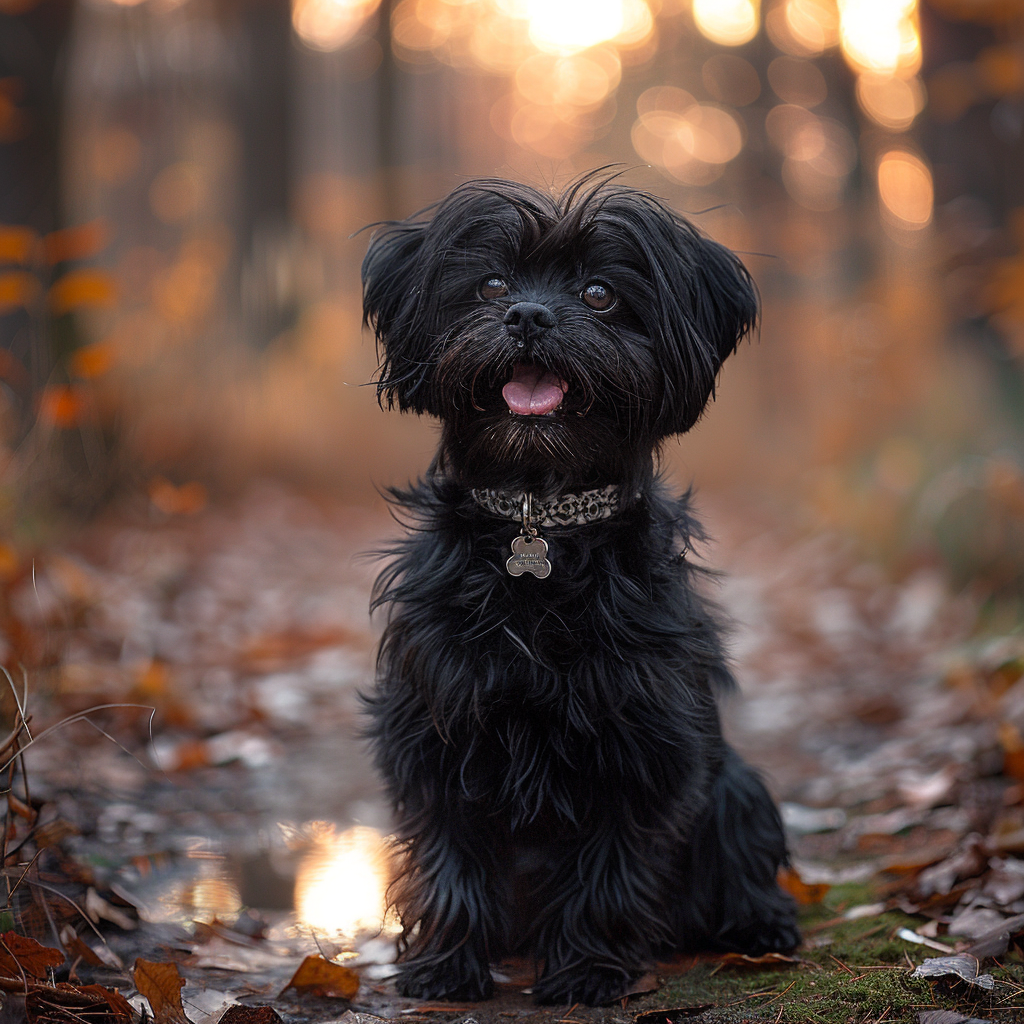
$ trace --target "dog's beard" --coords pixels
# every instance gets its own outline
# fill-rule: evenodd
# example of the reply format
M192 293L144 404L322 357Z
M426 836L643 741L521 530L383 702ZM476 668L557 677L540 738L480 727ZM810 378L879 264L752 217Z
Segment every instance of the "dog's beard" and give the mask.
M635 485L645 473L655 441L653 421L663 394L656 361L649 342L635 331L611 327L585 315L562 317L556 327L518 345L491 309L478 310L451 327L439 347L440 353L429 384L433 404L440 410L443 427L441 457L444 468L471 486L534 490L551 494L610 483ZM556 382L565 393L552 410L540 416L516 413L502 392L511 380L540 380L549 392Z

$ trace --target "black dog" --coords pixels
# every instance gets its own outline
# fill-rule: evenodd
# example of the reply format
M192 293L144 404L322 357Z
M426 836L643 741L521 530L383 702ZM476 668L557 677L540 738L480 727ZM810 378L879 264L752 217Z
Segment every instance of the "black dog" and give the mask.
M787 951L799 942L792 903L775 882L787 852L778 814L760 779L722 739L715 695L733 687L713 610L697 588L702 571L689 560L691 543L703 536L685 498L671 496L654 472L658 442L693 426L713 392L717 369L757 320L757 294L742 263L649 195L591 174L557 197L509 181L483 180L463 184L425 216L385 225L374 237L364 263L365 311L382 351L381 403L437 417L442 426L440 449L423 483L394 495L414 525L378 582L375 606L389 606L376 690L368 699L374 754L395 808L403 865L391 894L404 926L399 991L408 996L478 1000L492 994L490 962L513 951L531 952L543 967L533 993L540 1002L602 1004L624 993L657 955L676 950Z

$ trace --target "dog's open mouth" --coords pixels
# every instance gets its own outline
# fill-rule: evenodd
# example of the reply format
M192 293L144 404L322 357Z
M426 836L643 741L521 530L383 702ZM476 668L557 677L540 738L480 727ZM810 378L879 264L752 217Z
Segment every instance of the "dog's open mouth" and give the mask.
M549 370L532 364L515 364L511 378L502 389L502 395L511 413L523 416L544 416L553 414L561 403L569 385Z

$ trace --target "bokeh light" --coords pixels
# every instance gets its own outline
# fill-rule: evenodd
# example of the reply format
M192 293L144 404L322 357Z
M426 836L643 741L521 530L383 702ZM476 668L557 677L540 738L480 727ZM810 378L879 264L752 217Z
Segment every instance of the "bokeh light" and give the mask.
M379 5L380 0L292 0L292 23L296 33L303 43L313 49L327 52L336 50L353 40Z
M774 59L769 65L766 75L775 94L786 103L812 108L822 103L826 99L828 91L823 73L812 62L787 56L783 56Z
M699 103L687 91L671 86L660 86L646 90L638 99L637 106L639 117L633 126L632 137L634 148L641 157L683 183L695 185L707 184L719 177L725 166L741 152L744 140L741 126L735 117L722 107L706 103Z
M920 230L931 222L933 209L933 186L931 172L919 157L907 151L897 149L886 152L879 161L877 175L879 198L883 214L889 222L910 230Z
M863 74L857 78L856 97L863 112L877 124L892 131L905 131L924 107L925 95L924 89L918 77L902 78L881 75Z
M857 148L852 136L842 124L830 118L820 117L803 107L793 104L783 104L773 108L766 117L766 131L771 141L785 155L781 172L784 185L792 198L807 209L821 212L837 208L841 202L847 180L857 161Z
M816 55L839 43L839 19L835 0L787 0L782 8L786 27L791 38L810 55Z
M917 21L917 0L839 0L841 46L846 59L856 70L881 74L913 74L919 69L921 61L921 44Z
M756 100L761 92L761 83L758 73L751 63L738 55L729 53L720 53L709 58L703 63L701 75L704 86L714 99L739 107L748 105Z
M756 36L759 28L759 0L693 0L693 18L698 29L708 39L721 45L738 46L748 42Z
M626 42L634 43L646 37L653 28L653 17L644 0L527 0L524 12L529 23L529 35L532 42L543 51L557 53L569 53L621 38Z

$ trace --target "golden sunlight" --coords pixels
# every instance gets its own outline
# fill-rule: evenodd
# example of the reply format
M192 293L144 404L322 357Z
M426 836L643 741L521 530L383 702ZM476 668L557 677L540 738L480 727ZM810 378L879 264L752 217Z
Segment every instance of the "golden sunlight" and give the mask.
M313 49L329 52L340 48L354 39L369 18L377 9L380 0L292 0L292 21L295 32L305 45Z
M881 158L878 168L878 189L883 213L891 220L895 220L898 226L913 230L924 228L931 221L933 205L933 187L931 173L922 160L912 153L902 150L891 150Z
M878 74L894 74L907 75L916 73L921 64L921 44L917 21L917 0L839 0L841 44L846 59L856 70Z
M633 44L643 40L653 30L653 18L645 0L526 0L524 12L529 23L530 40L542 51L556 53L571 53L625 36L628 43Z
M389 874L388 844L376 829L357 825L340 833L328 822L313 822L304 827L312 839L299 865L295 889L295 908L300 921L314 930L351 936L361 932L394 931L393 921L385 920L385 897Z
M703 35L711 41L722 45L739 46L751 40L756 36L759 26L759 0L693 0L693 15L696 26Z

